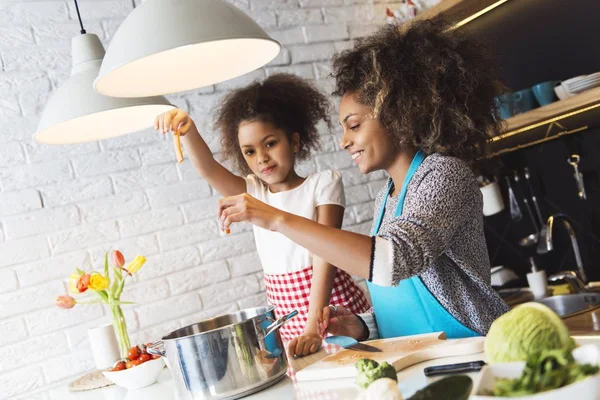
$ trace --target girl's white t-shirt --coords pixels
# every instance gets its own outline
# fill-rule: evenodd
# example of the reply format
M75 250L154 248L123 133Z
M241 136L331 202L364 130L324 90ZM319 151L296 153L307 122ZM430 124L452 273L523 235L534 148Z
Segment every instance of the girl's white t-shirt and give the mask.
M287 212L316 221L317 215L317 206L331 204L345 207L345 196L341 175L336 171L327 170L308 175L301 185L291 190L275 193L271 193L267 185L253 174L249 175L245 178L248 194L265 203ZM274 232L254 226L253 229L258 253L265 273L273 275L296 272L312 266L312 254L305 249L278 232Z

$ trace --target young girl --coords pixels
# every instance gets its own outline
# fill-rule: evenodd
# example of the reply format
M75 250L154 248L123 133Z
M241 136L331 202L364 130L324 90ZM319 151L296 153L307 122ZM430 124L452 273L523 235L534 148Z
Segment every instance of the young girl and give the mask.
M483 153L486 139L500 130L493 102L501 88L481 46L439 20L410 23L402 27L387 26L374 35L356 42L354 47L337 56L333 65L336 93L342 97L339 109L339 121L344 131L340 146L346 149L363 174L383 169L391 176L376 198L372 236L366 236L322 225L269 206L245 194L222 199L219 205L219 215L225 228L238 221L248 221L265 229L281 233L323 259L349 272L368 279L379 336L384 338L439 331L444 331L451 338L485 335L493 321L509 308L490 286L490 267L483 230L482 197L469 164ZM326 307L321 318L321 328L329 333L349 335L364 340L372 333L365 322L352 312L341 307Z
M344 192L340 174L329 170L302 177L295 170L296 161L306 159L319 144L317 123L323 119L330 127L329 104L325 97L305 81L292 75L281 74L270 77L261 83L257 82L231 93L224 98L216 118L216 125L221 134L222 149L226 157L248 177L245 178L235 175L217 162L189 116L181 110L172 110L155 118L155 128L164 133L171 131L182 136L184 144L197 171L224 197L246 193L274 207L326 226L341 228L345 204ZM364 312L369 308L365 295L348 274L339 270L282 235L254 226L255 241L264 271L267 296L279 318L295 309L300 313L280 329L282 339L288 342L291 355L306 355L317 351L322 343L317 331L317 312L329 304L343 306L355 312Z

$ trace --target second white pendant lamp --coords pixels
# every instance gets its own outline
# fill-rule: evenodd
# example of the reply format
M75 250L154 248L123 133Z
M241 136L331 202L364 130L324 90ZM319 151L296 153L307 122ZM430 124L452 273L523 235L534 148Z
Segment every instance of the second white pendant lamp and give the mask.
M281 47L261 27L241 10L223 0L145 0L128 15L115 34L107 50L98 76L94 83L95 90L107 96L130 97L153 96L184 91L210 85L234 78L254 70L268 63L278 55Z

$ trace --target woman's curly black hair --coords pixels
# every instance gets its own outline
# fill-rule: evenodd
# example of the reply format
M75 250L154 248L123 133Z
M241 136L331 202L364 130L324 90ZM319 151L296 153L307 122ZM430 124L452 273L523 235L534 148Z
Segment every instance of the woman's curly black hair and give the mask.
M290 139L292 134L297 132L300 136L299 147L296 157L299 160L307 159L312 151L320 149L319 135L317 128L319 121L323 120L331 131L330 105L329 100L306 80L291 74L275 74L261 82L257 81L243 88L234 91L225 96L217 112L215 123L216 128L221 131L221 144L225 158L233 161L234 167L244 174L251 173L239 147L238 132L239 125L245 121L259 121L269 123L283 130Z
M393 137L396 145L401 146L412 145L428 154L438 152L457 157L470 162L484 154L486 139L499 133L501 125L493 99L504 90L498 78L486 46L456 29L452 30L448 24L440 18L430 20L417 21L401 26L387 25L371 36L357 40L353 48L343 52L334 58L332 75L335 79L335 95L342 96L346 93L356 93L360 102L373 108L373 115Z

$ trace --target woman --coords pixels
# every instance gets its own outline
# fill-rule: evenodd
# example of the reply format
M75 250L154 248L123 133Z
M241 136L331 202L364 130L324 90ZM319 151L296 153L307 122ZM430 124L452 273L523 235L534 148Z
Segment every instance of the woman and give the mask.
M418 21L402 28L387 26L374 35L356 42L355 46L335 58L333 68L337 95L342 96L339 111L339 122L345 131L340 144L354 160L363 174L383 169L391 176L376 198L372 237L320 225L270 207L247 195L225 198L220 201L219 218L225 230L234 222L247 221L265 229L279 232L328 262L350 273L367 278L380 336L384 338L444 330L449 338L485 335L494 320L509 309L490 286L490 267L483 231L482 198L469 164L483 153L486 139L500 130L493 99L501 90L490 61L486 57L483 47L439 20ZM362 320L342 308L326 308L321 317L321 333L344 333L359 339L366 339L370 332Z

